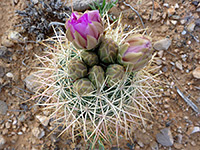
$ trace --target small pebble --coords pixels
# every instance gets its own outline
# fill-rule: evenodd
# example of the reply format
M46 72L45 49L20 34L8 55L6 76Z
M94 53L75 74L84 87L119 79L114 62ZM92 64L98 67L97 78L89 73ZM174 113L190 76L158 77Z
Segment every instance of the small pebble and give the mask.
M164 66L162 69L163 72L167 72L168 70L167 66Z
M181 17L177 15L173 15L172 18L176 20L179 20L180 18Z
M200 79L200 66L196 68L192 73L195 78Z
M183 147L183 145L179 143L174 143L174 147L177 149L182 149Z
M150 143L151 150L159 150L159 149L158 145L156 141L154 141Z
M37 4L38 2L38 0L32 0L33 4Z
M193 32L196 24L193 22L191 22L187 27L187 29L189 32Z
M9 72L5 75L9 78L13 78L15 76L10 72Z
M200 1L193 1L192 3L193 5L198 6L199 2Z
M161 59L157 59L156 62L157 65L161 65L162 64L162 60Z
M168 146L168 147L172 146L174 142L172 134L169 128L165 128L159 131L161 132L157 134L156 137L157 142L164 146Z
M184 29L181 34L184 35L187 33Z
M36 138L41 139L43 136L44 138L45 133L43 129L38 127L34 127L32 130L32 133Z
M176 66L179 70L183 70L183 66L181 62L180 61L176 61L175 66L176 64Z
M49 118L45 116L37 115L36 114L36 118L40 121L42 125L47 126L49 122Z
M196 143L193 141L191 141L191 145L194 146L196 146Z
M144 144L140 141L137 142L140 147L144 147Z
M169 4L168 3L164 3L163 6L169 8Z
M161 51L158 51L158 55L161 59L163 56L164 51L163 50L159 50Z
M8 129L11 127L11 123L7 122L6 121L5 127Z
M20 36L20 34L16 31L10 31L8 34L8 39L16 43L18 43Z
M183 134L182 136L182 134L178 134L177 137L177 141L178 143L182 143Z
M22 132L18 132L18 135L22 135L24 133Z
M175 12L175 8L174 7L170 7L167 11L168 15L168 17L172 16Z
M0 100L0 115L6 115L6 113L8 109L8 108L7 104L3 101Z
M6 142L5 138L1 135L0 136L0 149L3 148L3 147Z
M175 20L171 20L171 23L174 25L178 24L177 23L177 21Z
M156 42L155 42L153 47L155 48L153 49L160 50L167 50L171 45L171 40L169 38L165 38L165 39L160 40Z
M37 78L36 75L32 74L31 74L25 78L24 81L26 85L26 86L30 91L35 92L36 92L41 85L41 84L37 82Z
M178 3L176 3L174 7L176 9L180 8L179 7Z
M182 24L186 24L184 23L188 22L184 19L180 20L181 25Z
M189 128L187 132L188 136L189 135L196 133L196 132L200 132L200 127L193 127L193 126Z
M123 5L119 7L123 10L125 9L125 6Z

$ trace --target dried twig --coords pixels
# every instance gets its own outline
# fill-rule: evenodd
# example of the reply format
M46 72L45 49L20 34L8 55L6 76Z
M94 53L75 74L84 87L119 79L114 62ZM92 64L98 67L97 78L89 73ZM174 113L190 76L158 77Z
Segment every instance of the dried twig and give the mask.
M179 87L175 87L178 93L184 100L193 110L199 114L200 114L199 108L187 97L177 88Z
M152 0L152 8L150 20L152 20L152 19L154 12L154 0Z
M199 43L199 40L190 32L185 28L187 27L184 27L184 29L195 41Z
M145 30L145 26L143 21L140 15L137 10L134 9L131 5L126 3L127 2L123 2L126 6L130 7L138 16L139 17L143 27Z
M34 94L34 93L26 90L16 86L15 87L20 90L30 94Z
M54 25L58 25L56 26L62 25L60 26L65 26L65 24L60 22L50 22L48 26L49 27L53 26Z
M199 91L200 89L200 87L194 86L194 88L198 89Z

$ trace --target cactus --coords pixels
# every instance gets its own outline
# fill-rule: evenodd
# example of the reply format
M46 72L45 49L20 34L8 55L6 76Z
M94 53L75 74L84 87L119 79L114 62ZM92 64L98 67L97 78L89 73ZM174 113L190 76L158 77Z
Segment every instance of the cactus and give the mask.
M81 53L81 57L85 63L87 65L91 67L98 64L99 62L98 56L93 52L89 51L82 51Z
M121 81L125 73L124 71L124 67L118 64L112 64L108 66L106 71L107 83L109 87L110 85L110 87Z
M78 93L79 95L84 96L94 91L95 90L94 86L90 80L86 78L81 78L83 79L80 79L74 82L73 87L74 91Z
M128 72L126 66L130 66L133 65L134 71L146 65L151 56L152 51L150 42L144 38L135 37L131 40L123 39L136 31L133 30L127 33L123 33L124 27L119 24L116 25L116 29L113 29L114 24L109 23L104 36L106 37L99 47L101 49L94 49L89 52L98 53L99 63L92 66L91 63L91 56L81 56L83 61L81 61L79 57L84 48L80 50L74 48L74 45L64 39L63 42L55 42L57 48L55 52L49 51L52 57L40 57L39 59L44 62L46 68L42 68L40 81L46 89L42 90L39 97L43 106L53 112L51 116L55 118L55 128L61 126L65 128L63 131L57 130L61 133L57 136L60 136L68 131L74 141L81 129L81 134L87 142L91 141L92 144L91 149L98 143L103 143L107 144L114 139L115 139L119 142L116 138L121 135L125 137L131 135L132 126L136 123L145 125L148 120L144 117L147 114L151 114L151 110L154 108L154 98L158 96L157 92L160 87L156 79L157 76L155 68L152 64L136 72ZM119 44L120 48L117 61L116 58L118 47L115 43ZM48 96L48 100L42 102L42 98L46 98ZM82 41L73 41L83 45ZM89 59L87 64L85 57ZM102 28L97 26L99 30ZM75 36L75 40L79 40ZM127 48L131 45L131 49ZM90 43L90 38L87 44ZM134 39L138 42L133 42ZM137 50L141 51L138 54ZM154 70L153 74L152 76L152 70ZM127 43L128 47L125 47ZM69 34L70 32L65 33Z
M71 59L67 67L68 71L68 73L69 77L73 79L73 80L77 80L78 79L86 76L87 74L87 66L84 64L85 63L77 58L73 58L72 61Z
M102 41L102 43L100 45L98 52L100 59L103 63L109 64L111 63L115 63L117 56L118 50L118 46L112 39L108 38L104 38Z
M101 66L100 66L94 65L96 66L93 66L89 72L89 76L88 77L90 80L94 85L97 89L101 88L105 80L105 75L104 71Z

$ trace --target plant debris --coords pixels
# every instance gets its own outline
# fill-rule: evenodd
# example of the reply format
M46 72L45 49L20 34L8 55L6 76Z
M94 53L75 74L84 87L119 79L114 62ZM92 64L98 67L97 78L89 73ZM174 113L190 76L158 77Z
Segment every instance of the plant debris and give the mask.
M200 114L199 108L187 97L177 88L179 87L176 87L176 89L178 93L184 100L193 110L199 114Z
M60 22L65 22L68 17L68 13L69 15L71 13L71 9L68 7L64 5L66 4L60 1L62 0L48 0L50 1L45 0L41 0L37 3L34 3L33 0L30 0L32 1L27 3L27 9L26 7L23 11L17 10L16 13L22 17L21 22L21 24L17 25L22 27L23 32L27 32L30 35L34 35L36 39L37 42L42 40L48 36L52 33L53 29L51 29L51 26L49 26L50 23L55 21Z

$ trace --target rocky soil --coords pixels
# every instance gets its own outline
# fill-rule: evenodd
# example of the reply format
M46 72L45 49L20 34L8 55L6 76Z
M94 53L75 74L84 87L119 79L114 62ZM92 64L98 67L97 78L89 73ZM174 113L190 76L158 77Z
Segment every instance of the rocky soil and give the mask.
M121 1L109 11L113 18L117 18L122 12L123 18L123 22L126 27L125 32L138 26L142 29L144 27L148 28L147 32L153 39L156 56L156 65L160 67L160 75L157 80L159 80L163 88L161 89L160 98L155 99L157 110L154 110L154 117L151 123L147 124L147 128L135 129L134 136L130 139L125 139L121 137L119 145L122 150L131 149L140 150L138 149L149 150L175 149L186 150L190 149L195 150L200 149L200 90L200 8L200 0L155 0ZM26 6L26 0L11 0L13 1L2 0L0 4L0 63L0 149L7 150L28 150L51 149L88 149L88 145L84 143L82 138L78 137L76 141L70 141L70 134L57 138L57 133L49 134L53 128L52 121L48 119L49 111L41 111L41 108L35 105L37 101L31 99L36 85L32 82L33 78L30 74L33 72L35 67L40 65L36 60L36 55L42 55L45 50L41 45L33 43L31 39L27 40L27 35L20 32L21 30L15 25L19 24L20 17L15 14L15 10L23 10ZM116 145L104 147L107 149L117 150ZM74 7L77 11L80 8ZM78 6L75 2L73 5Z

